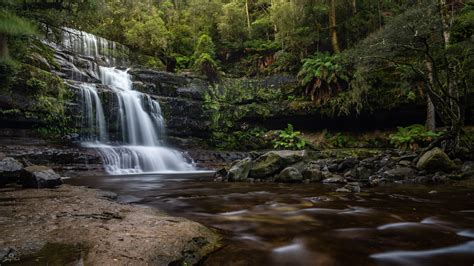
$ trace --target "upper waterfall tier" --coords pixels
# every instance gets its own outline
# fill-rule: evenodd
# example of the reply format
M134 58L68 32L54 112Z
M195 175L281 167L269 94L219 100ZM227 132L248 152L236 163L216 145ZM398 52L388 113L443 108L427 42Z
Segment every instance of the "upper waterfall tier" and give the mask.
M129 53L129 49L123 45L106 39L92 34L70 28L64 27L62 32L61 45L68 50L77 54L102 60L109 66L123 65L128 61L127 58Z

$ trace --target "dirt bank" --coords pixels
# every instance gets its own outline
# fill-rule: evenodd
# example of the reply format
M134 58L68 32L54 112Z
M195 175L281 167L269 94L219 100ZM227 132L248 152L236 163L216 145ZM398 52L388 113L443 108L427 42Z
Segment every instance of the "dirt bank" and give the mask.
M218 235L200 224L182 218L172 217L151 208L118 203L113 200L115 194L97 190L67 185L63 185L56 189L23 189L12 187L0 189L0 262L13 259L33 257L37 254L55 253L61 263L81 261L87 265L167 265L174 262L193 264L204 256L218 247L220 239ZM79 252L63 252L63 258L60 250L75 250ZM36 261L47 258L34 258Z

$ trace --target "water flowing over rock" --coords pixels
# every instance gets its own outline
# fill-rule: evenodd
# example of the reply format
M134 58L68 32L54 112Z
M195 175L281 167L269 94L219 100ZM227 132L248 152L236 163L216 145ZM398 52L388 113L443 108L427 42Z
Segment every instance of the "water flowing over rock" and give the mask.
M69 76L80 90L79 98L82 123L81 138L83 146L96 149L102 154L105 170L111 174L124 174L148 172L177 171L188 171L195 170L190 160L185 158L181 152L164 147L165 128L164 121L159 103L146 94L132 89L132 81L127 69L115 68L120 64L127 64L125 55L129 53L126 47L88 33L78 31L73 29L65 28L61 44L65 49L78 55L84 60L89 60L85 71ZM103 90L107 90L112 97L102 97ZM72 69L76 68L74 59L69 59Z

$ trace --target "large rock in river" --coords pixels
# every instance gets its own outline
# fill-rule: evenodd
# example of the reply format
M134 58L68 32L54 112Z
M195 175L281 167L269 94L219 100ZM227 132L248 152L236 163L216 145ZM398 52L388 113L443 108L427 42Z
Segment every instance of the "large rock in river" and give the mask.
M229 181L241 181L247 179L250 171L251 165L251 158L248 157L241 160L236 161L231 167L228 172L227 177Z
M45 166L32 165L34 166L29 166L24 168L21 174L20 179L23 187L28 188L51 188L56 187L63 184L61 177L50 168Z
M15 183L18 179L20 176L21 171L23 167L21 163L14 159L10 157L6 157L2 154L0 154L0 186L2 186L9 183Z
M320 181L325 178L324 177L323 174L321 170L321 166L320 165L313 162L311 162L307 164L302 173L304 179L308 179L312 181Z
M293 182L300 182L303 180L303 176L296 168L292 167L287 167L278 174L275 179L278 182L292 183Z
M266 153L259 157L254 161L252 166L250 172L249 176L253 178L265 178L273 175L279 173L283 169L288 166L299 161L303 160L306 156L305 151L294 151L284 150L282 151L271 151Z
M456 169L456 165L448 156L444 151L436 147L422 155L418 161L416 167L421 170L425 170L429 172L434 172L441 171L448 172Z

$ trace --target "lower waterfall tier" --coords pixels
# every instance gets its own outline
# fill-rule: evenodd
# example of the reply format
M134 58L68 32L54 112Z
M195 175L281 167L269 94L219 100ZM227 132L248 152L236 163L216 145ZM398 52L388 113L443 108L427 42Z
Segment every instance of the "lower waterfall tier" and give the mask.
M95 143L84 143L84 146L97 149L101 153L104 163L105 170L110 174L118 175L123 174L132 174L148 172L176 172L193 171L194 167L191 159L188 159L179 151L159 146L134 146L130 145L124 146L113 146L105 144Z

